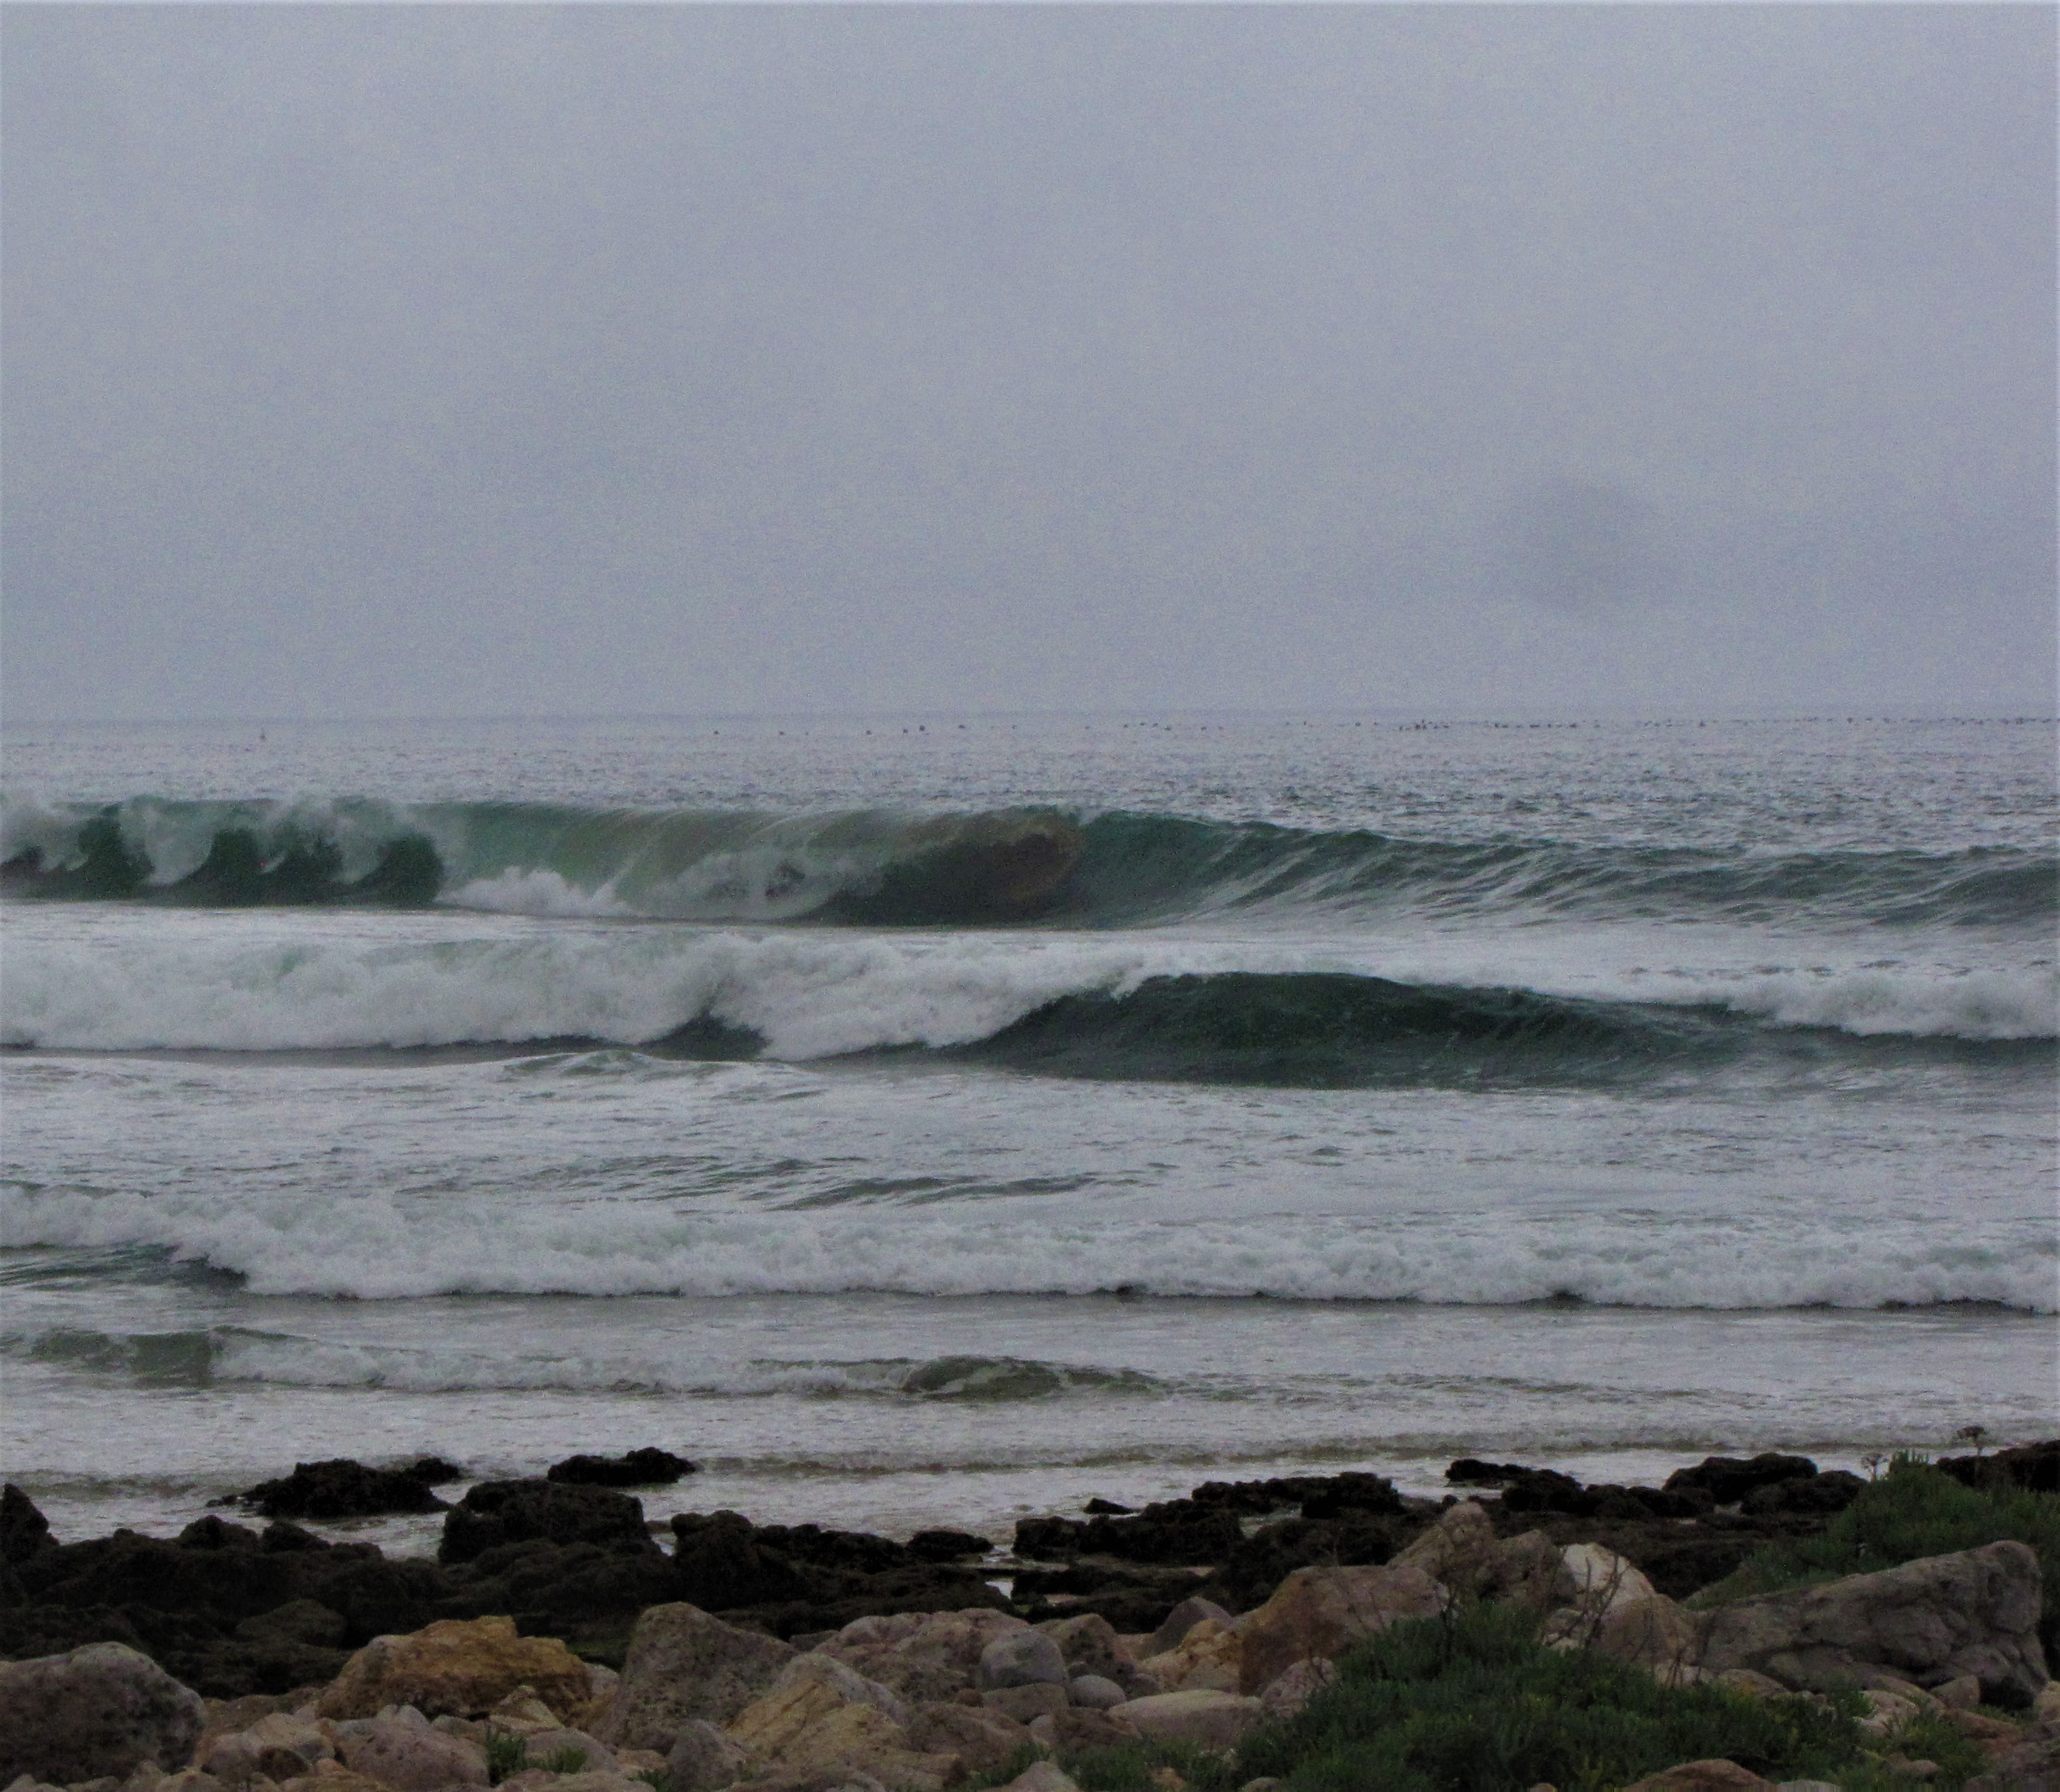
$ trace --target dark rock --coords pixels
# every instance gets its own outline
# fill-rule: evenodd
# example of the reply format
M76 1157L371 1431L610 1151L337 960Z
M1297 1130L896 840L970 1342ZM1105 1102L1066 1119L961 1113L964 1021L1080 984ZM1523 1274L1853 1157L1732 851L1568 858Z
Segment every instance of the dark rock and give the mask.
M642 1506L636 1499L608 1489L531 1479L482 1483L472 1487L446 1517L437 1559L446 1565L468 1562L501 1544L538 1539L559 1544L581 1543L639 1552L657 1551L646 1528Z
M1525 1469L1504 1483L1500 1503L1505 1511L1531 1513L1564 1513L1579 1516L1592 1515L1599 1500L1573 1478L1556 1471L1542 1469Z
M265 1551L277 1553L302 1553L326 1550L332 1547L328 1541L296 1524L285 1521L277 1521L268 1525L261 1535L261 1545Z
M1154 1503L1135 1516L1073 1521L1060 1519L1025 1519L1018 1523L1015 1536L1016 1554L1036 1559L1095 1554L1131 1562L1204 1564L1215 1563L1242 1539L1242 1531L1236 1511L1228 1504L1184 1500Z
M403 1469L371 1467L346 1458L297 1465L290 1476L259 1484L230 1498L268 1518L330 1520L393 1514L427 1513L446 1509L447 1503L429 1491L433 1485L461 1477L462 1471L439 1459L428 1458Z
M210 1551L229 1550L256 1551L261 1547L259 1535L246 1527L233 1524L211 1513L188 1525L180 1534L177 1543L182 1548Z
M46 1519L26 1495L10 1482L0 1489L0 1561L11 1566L24 1563L43 1551L56 1547Z
M1403 1511L1403 1502L1387 1478L1356 1471L1331 1476L1294 1476L1238 1483L1208 1482L1193 1490L1192 1499L1196 1504L1224 1507L1245 1516L1260 1517L1299 1507L1302 1517L1316 1519L1335 1517L1347 1511L1393 1514Z
M1806 1479L1796 1479L1761 1485L1744 1496L1741 1511L1752 1515L1794 1514L1832 1515L1846 1508L1866 1485L1857 1476L1843 1471L1831 1471Z
M1999 1450L1991 1455L1941 1459L1934 1466L1942 1472L1969 1487L1983 1489L2015 1488L2047 1493L2060 1493L2060 1439Z
M759 1548L753 1525L739 1514L721 1510L712 1515L679 1515L670 1522L677 1541L673 1554L677 1598L710 1611L726 1611L745 1606L804 1601L809 1597L814 1583L783 1555Z
M1500 1487L1532 1471L1523 1465L1493 1463L1475 1459L1458 1459L1449 1464L1444 1477L1447 1483L1460 1486Z
M290 1601L268 1612L242 1620L235 1627L238 1635L253 1640L278 1639L329 1648L341 1648L349 1632L349 1625L341 1614L313 1600L303 1598Z
M908 1555L920 1561L933 1563L948 1562L984 1555L995 1547L988 1539L949 1529L936 1528L919 1531L910 1539L907 1547Z
M1716 1506L1735 1504L1759 1487L1786 1481L1814 1478L1818 1473L1817 1465L1807 1458L1766 1451L1748 1460L1711 1456L1696 1467L1675 1471L1663 1485L1666 1491L1697 1490L1707 1493Z
M618 1457L577 1455L553 1465L545 1473L548 1481L565 1484L610 1487L670 1485L698 1471L697 1465L659 1448L640 1448Z
M1135 1515L1136 1509L1096 1496L1088 1500L1082 1510L1089 1515L1124 1516Z

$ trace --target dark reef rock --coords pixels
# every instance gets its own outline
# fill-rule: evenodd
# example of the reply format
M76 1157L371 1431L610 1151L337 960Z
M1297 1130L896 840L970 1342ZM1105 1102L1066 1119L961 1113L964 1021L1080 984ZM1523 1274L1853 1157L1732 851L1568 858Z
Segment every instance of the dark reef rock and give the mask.
M2060 1493L2060 1439L1998 1450L1992 1455L1942 1459L1934 1465L1942 1472L1968 1487L1992 1491L2013 1488L2048 1493Z
M1099 1516L1084 1520L1052 1519L1020 1520L1015 1531L1015 1552L1032 1559L1063 1558L1083 1555L1105 1555L1124 1561L1152 1563L1207 1564L1218 1560L1243 1539L1236 1511L1229 1505L1192 1499L1152 1503L1133 1517Z
M1261 1517L1299 1508L1301 1517L1313 1519L1331 1518L1351 1511L1399 1515L1405 1507L1387 1478L1363 1472L1346 1472L1336 1475L1283 1477L1238 1483L1209 1482L1195 1488L1191 1497L1196 1504L1224 1507L1244 1516Z
M18 1487L10 1483L0 1488L0 1562L12 1566L27 1562L42 1551L57 1547L43 1514Z
M1751 1516L1804 1515L1830 1516L1850 1506L1866 1484L1858 1477L1844 1471L1830 1471L1806 1478L1797 1478L1762 1485L1744 1496L1740 1507L1743 1513Z
M553 1483L607 1487L670 1485L698 1471L697 1465L660 1448L638 1448L617 1458L578 1454L549 1467L545 1479Z
M948 1563L984 1556L995 1547L990 1539L946 1528L933 1528L916 1532L909 1540L908 1553L918 1560L930 1563Z
M446 1516L437 1560L446 1566L466 1563L503 1544L539 1540L560 1545L585 1543L637 1552L657 1552L646 1527L641 1501L609 1489L531 1479L484 1483L473 1486Z
M1511 1481L1532 1471L1523 1465L1491 1463L1479 1459L1457 1459L1448 1465L1444 1479L1451 1485L1496 1488L1507 1485Z
M1696 1467L1675 1471L1663 1485L1666 1491L1695 1491L1707 1493L1716 1506L1739 1503L1755 1490L1783 1482L1814 1479L1819 1474L1816 1463L1807 1458L1767 1451L1747 1460L1710 1456Z
M463 1478L463 1471L439 1459L426 1458L401 1469L371 1467L346 1458L297 1465L291 1475L257 1485L220 1503L239 1503L267 1518L329 1520L382 1515L428 1513L447 1509L447 1503L430 1491L433 1486Z

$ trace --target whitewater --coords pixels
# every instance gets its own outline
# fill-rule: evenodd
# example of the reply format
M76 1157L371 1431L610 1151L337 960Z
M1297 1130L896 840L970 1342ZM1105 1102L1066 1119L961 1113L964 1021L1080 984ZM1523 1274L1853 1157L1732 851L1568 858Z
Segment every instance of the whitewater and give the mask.
M705 1463L700 1504L902 1530L1181 1491L1203 1467L1269 1473L1363 1465L1428 1487L1453 1455L1523 1456L1619 1479L1707 1451L1790 1447L1848 1464L1879 1447L1937 1447L1968 1422L2004 1438L2052 1433L2060 1243L2054 1210L2056 811L2050 719L1407 724L1371 716L1200 716L78 728L10 734L0 804L0 1379L4 1466L65 1527L171 1526L297 1459L440 1452L483 1474L531 1470L572 1451L665 1445Z

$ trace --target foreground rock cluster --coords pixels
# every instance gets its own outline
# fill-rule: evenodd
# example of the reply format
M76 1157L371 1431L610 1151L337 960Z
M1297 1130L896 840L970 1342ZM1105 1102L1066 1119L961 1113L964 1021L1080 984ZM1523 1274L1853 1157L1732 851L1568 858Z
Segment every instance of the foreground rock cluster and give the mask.
M14 1489L0 1511L0 1615L11 1661L0 1665L0 1786L13 1792L432 1792L501 1782L527 1792L937 1792L1017 1761L1144 1738L1228 1749L1263 1720L1295 1711L1332 1677L1337 1657L1394 1623L1486 1598L1538 1610L1555 1646L1603 1650L1676 1685L1711 1679L1764 1698L1863 1686L1884 1738L1922 1710L1944 1715L1997 1755L1997 1787L2060 1771L2060 1705L2038 1642L2039 1567L2030 1550L2006 1543L1696 1612L1681 1603L1691 1559L1707 1568L1731 1538L1808 1519L1836 1491L1802 1458L1707 1463L1657 1490L1595 1489L1511 1465L1455 1464L1459 1480L1499 1487L1499 1498L1410 1503L1372 1475L1205 1485L1186 1502L1023 1523L1012 1597L994 1585L984 1539L928 1532L905 1544L812 1527L755 1527L733 1513L674 1518L667 1552L605 1470L580 1478L482 1483L449 1508L437 1563L388 1559L371 1546L328 1543L284 1519L258 1531L210 1515L171 1543L131 1535L61 1547ZM1049 1764L1024 1777L1020 1792L1065 1792ZM1985 1702L2034 1713L2030 1730L1974 1710Z

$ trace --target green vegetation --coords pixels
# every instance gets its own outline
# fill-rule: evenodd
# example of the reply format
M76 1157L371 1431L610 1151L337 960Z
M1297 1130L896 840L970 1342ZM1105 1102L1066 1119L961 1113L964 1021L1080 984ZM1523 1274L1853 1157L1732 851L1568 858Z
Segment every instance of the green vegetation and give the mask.
M577 1774L585 1770L588 1759L587 1751L575 1746L567 1746L553 1750L539 1760L532 1760L530 1764L555 1774Z
M1605 1792L1687 1760L1725 1758L1773 1780L1817 1778L1868 1792L1895 1784L1856 1725L1862 1706L1857 1694L1830 1701L1757 1700L1711 1686L1667 1690L1642 1670L1597 1654L1544 1648L1535 1616L1510 1607L1483 1604L1450 1617L1400 1624L1340 1663L1340 1678L1295 1719L1257 1731L1228 1760L1196 1750L1142 1743L1068 1758L1064 1763L1086 1792L1160 1792L1152 1773L1171 1766L1195 1792L1231 1792L1256 1776L1280 1778L1291 1792L1500 1792L1547 1781L1566 1792ZM1934 1760L1944 1770L1934 1786L1955 1786L1978 1766L1978 1751L1934 1719L1895 1739L1892 1751Z
M529 1766L526 1741L522 1737L506 1734L489 1729L484 1742L489 1783L497 1786L502 1781Z

